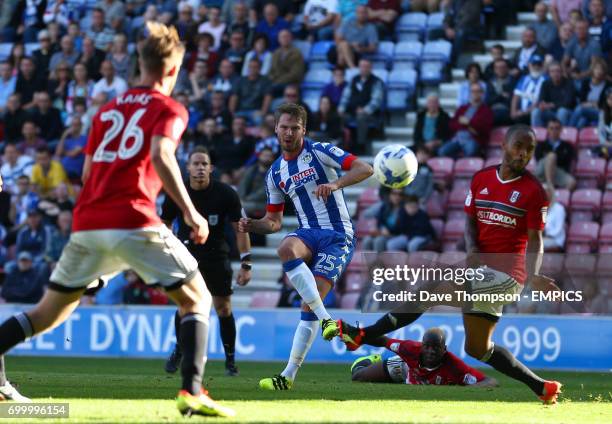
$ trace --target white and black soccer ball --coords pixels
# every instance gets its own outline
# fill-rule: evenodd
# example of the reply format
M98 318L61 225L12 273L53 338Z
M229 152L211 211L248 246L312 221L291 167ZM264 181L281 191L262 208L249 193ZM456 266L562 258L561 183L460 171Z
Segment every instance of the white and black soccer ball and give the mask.
M411 183L416 176L418 169L418 162L414 153L408 148L402 145L394 144L385 147L379 151L374 160L374 175L379 182L383 185L395 189L404 187Z

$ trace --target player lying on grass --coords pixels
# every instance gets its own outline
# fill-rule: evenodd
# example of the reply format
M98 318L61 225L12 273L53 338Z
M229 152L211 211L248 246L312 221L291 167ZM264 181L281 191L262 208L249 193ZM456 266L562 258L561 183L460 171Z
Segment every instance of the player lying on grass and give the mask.
M465 288L450 282L437 284L436 290L445 293L453 293L459 290L480 294L498 294L507 295L520 294L526 281L534 290L547 292L560 290L550 278L539 275L543 250L542 232L547 214L548 200L541 184L526 168L533 155L537 141L533 129L525 125L513 125L507 132L502 146L503 155L501 164L483 169L474 174L465 202L467 267L481 270L483 278L470 280ZM465 350L467 354L488 364L498 371L525 384L546 404L556 403L561 387L559 382L545 380L536 375L505 348L492 342L492 336L506 302L455 303L446 301L438 303L462 308L465 333ZM359 344L368 343L382 335L410 324L423 314L432 304L407 303L388 313L371 326L359 329L339 321L341 336L348 349L354 350Z
M468 385L474 387L497 387L498 383L494 378L488 377L480 371L470 367L459 358L447 350L444 332L438 328L431 328L425 332L421 342L406 340L393 339L382 336L372 341L371 345L384 347L397 354L389 358L382 359L381 355L372 355L356 359L351 368L352 380L359 382L377 382L431 385Z
M290 103L281 105L275 113L276 132L283 155L272 164L266 178L268 202L266 215L261 219L242 218L239 223L239 231L266 234L278 232L281 228L285 198L289 197L293 203L298 216L300 227L286 236L277 249L284 271L304 302L300 321L295 333L287 367L281 374L260 380L260 388L268 390L286 390L291 389L298 370L313 342L320 322L323 339L330 340L338 334L338 327L327 311L322 301L350 262L354 248L354 231L342 189L358 183L373 174L371 166L339 148L327 143L316 143L305 138L307 113L303 107ZM338 168L347 171L340 178L337 173Z

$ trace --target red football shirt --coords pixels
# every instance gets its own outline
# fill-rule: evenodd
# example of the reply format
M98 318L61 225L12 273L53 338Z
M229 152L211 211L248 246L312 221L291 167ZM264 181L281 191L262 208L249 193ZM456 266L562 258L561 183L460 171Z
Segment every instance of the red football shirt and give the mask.
M421 367L420 362L420 358L422 343L409 340L388 339L386 347L400 356L400 358L408 365L408 373L406 384L430 385L470 385L481 381L486 378L483 373L467 365L459 358L450 352L446 352L441 364L436 369L429 369Z
M160 225L161 221L156 212L156 199L163 185L152 164L150 154L151 139L155 136L162 136L170 138L178 144L187 124L189 114L183 106L171 98L149 88L135 88L128 91L102 107L93 120L85 152L92 157L91 171L78 200L74 212L73 231L105 229L133 229Z
M525 255L528 238L528 229L543 230L547 213L548 201L546 194L541 184L528 170L522 175L511 180L502 181L498 173L498 166L492 166L479 171L473 176L464 209L468 215L476 218L477 226L477 244L480 251L489 255L483 255L483 262L488 265L513 277L522 284L526 278L525 263ZM502 252L505 255L494 255Z

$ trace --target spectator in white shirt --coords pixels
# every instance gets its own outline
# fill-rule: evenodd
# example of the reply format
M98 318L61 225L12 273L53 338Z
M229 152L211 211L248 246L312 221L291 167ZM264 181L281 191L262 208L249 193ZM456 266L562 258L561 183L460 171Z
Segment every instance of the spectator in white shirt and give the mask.
M7 143L4 149L3 164L0 170L0 174L2 178L4 189L13 194L17 192L16 182L19 177L23 175L30 176L32 167L34 165L34 161L28 156L20 154L15 144Z
M99 93L105 93L109 101L127 91L128 87L125 80L115 75L115 68L109 60L105 60L102 64L100 70L102 77L94 86L92 94L92 97L96 97Z
M556 202L554 188L545 184L544 186L549 198L549 205L547 214L543 240L545 251L558 251L564 249L566 234L565 224L566 216L566 211L564 207L561 203Z
M310 41L319 40L330 40L333 38L334 22L338 13L338 4L337 0L308 0L304 6L303 23L305 29L308 34Z
M221 21L220 16L221 12L218 7L212 7L208 9L208 21L200 25L198 29L198 33L210 33L213 37L214 41L213 46L213 50L215 51L219 50L220 44L221 46L222 37L226 27L225 23Z

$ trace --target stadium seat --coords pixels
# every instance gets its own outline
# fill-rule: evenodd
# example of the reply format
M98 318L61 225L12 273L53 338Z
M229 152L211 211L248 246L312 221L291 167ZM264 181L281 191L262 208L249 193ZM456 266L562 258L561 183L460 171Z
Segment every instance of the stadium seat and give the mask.
M569 190L561 188L555 190L555 198L557 202L564 206L567 210L570 204L570 194Z
M489 145L496 146L501 146L509 127L505 126L506 127L497 127L495 128L491 131Z
M392 111L406 111L412 109L413 101L412 91L405 89L387 89L386 96L386 106L387 110Z
M25 43L24 45L25 51L25 55L28 56L32 56L33 52L38 49L40 48L40 43L36 42L33 42L29 43Z
M427 213L430 218L440 218L445 216L446 210L446 206L448 195L448 191L441 192L434 190L432 194L428 200L426 204L426 209Z
M579 189L574 191L571 197L570 207L571 215L571 222L590 221L598 217L601 209L602 195L601 191L597 189Z
M401 41L396 44L393 55L393 69L397 69L401 63L411 63L414 69L419 62L422 54L423 44L418 41Z
M9 58L13 43L0 43L0 60L6 60Z
M423 61L437 61L447 63L450 61L451 52L452 48L452 44L445 40L437 40L433 41L428 41L424 46L422 56Z
M452 158L442 157L437 157L428 159L427 163L433 171L434 177L434 181L445 185L449 185L452 179L453 175L454 162Z
M433 34L443 31L444 16L444 12L435 12L437 13L432 13L428 15L427 19L426 28L426 37L429 41Z
M488 157L484 163L483 168L487 168L487 167L499 165L501 162L501 157Z
M565 254L561 253L546 253L542 258L541 273L551 277L562 274L565 258Z
M417 79L418 77L416 71L411 69L393 69L389 74L388 72L387 84L389 88L408 89L412 91L416 89L417 83Z
M417 268L422 266L429 267L433 266L437 263L439 254L437 252L424 250L423 251L409 252L408 255L407 265L413 268Z
M461 158L455 161L454 168L454 179L471 179L474 173L482 169L484 165L484 159L477 157L468 157L464 158Z
M372 68L372 73L382 80L383 84L387 84L389 73L386 69L374 68L373 70Z
M459 267L465 265L466 256L466 252L454 251L447 251L440 254L438 258L438 263L442 266L457 266Z
M394 69L388 74L387 87L387 109L391 111L399 110L403 111L412 107L413 101L413 96L415 92L417 83L417 73L412 69Z
M595 222L586 222L575 222L571 224L569 229L566 246L566 253L589 253L595 250L597 244L599 229L599 225ZM567 255L570 256L584 256L582 255Z
M571 277L584 276L592 276L595 271L596 263L596 255L590 254L583 254L581 255L566 255L565 260L565 268Z
M435 233L438 240L440 240L442 236L444 224L444 220L437 218L432 218L430 221Z
M320 99L322 91L321 89L307 89L302 91L302 100L309 108L313 112L318 112L319 108Z
M595 188L603 184L606 171L606 162L603 158L593 157L587 157L583 156L577 161L574 174L577 179L577 188Z
M599 250L601 254L602 247L607 246L612 248L612 222L608 222L603 224L600 229L598 240L599 240ZM611 271L612 269L612 263L609 264Z
M601 211L602 215L602 223L606 224L607 223L612 221L612 191L605 191L603 195Z
M408 259L408 253L404 251L386 251L385 254L380 256L380 260L383 266L389 268L395 267L397 265L403 265L407 263Z
M419 72L420 76L420 80L423 84L432 85L436 85L444 80L444 70L445 64L441 62L437 61L425 61L420 64Z
M536 135L536 139L538 142L542 142L546 140L547 136L547 131L545 127L533 127L533 129Z
M464 236L465 228L465 220L459 219L455 219L447 221L444 227L442 238L442 251L444 252L457 250L457 242Z
M313 63L322 63L324 67L330 68L329 63L327 59L327 53L330 48L334 43L333 41L318 41L313 44L310 52L309 59L309 66L311 70L313 67Z
M349 85L353 79L353 78L359 74L359 69L357 68L347 68L345 71L345 79Z
M312 69L307 72L304 78L302 85L302 90L315 89L320 90L333 79L332 72L328 69Z
M578 137L578 146L581 148L586 148L596 146L600 144L598 135L597 131L597 127L588 127L580 130Z
M360 292L364 285L365 281L365 276L363 273L351 272L347 272L344 283L344 293L355 292Z
M579 134L577 129L573 127L566 126L562 128L562 131L560 136L561 140L565 141L575 146L578 144L578 134Z
M465 201L468 189L465 187L453 187L450 193L447 205L448 210L459 210L463 211L463 208Z
M378 202L380 199L377 188L369 187L362 191L357 201L357 205L358 213L359 214L365 209Z
M380 41L377 48L376 52L372 54L366 56L372 63L374 69L381 68L387 69L392 60L394 52L395 46L394 42L388 41Z
M376 254L372 252L360 251L356 251L351 261L347 267L347 272L352 272L359 273L367 271L368 264L367 263L367 259L369 255L375 256Z
M297 39L293 40L293 45L298 48L301 52L305 63L308 63L310 56L312 45L309 41L305 40L302 40Z
M421 40L426 28L427 20L427 16L425 13L417 12L415 13L407 13L400 16L395 25L395 28L398 41L415 40Z
M341 297L340 306L341 309L356 309L359 301L360 293L357 293L353 292L351 293L347 293L345 294Z
M376 219L372 218L359 218L356 224L356 236L360 238L373 234L377 229L377 223Z
M279 302L280 296L280 291L258 291L253 294L251 298L250 307L257 308L275 308Z

